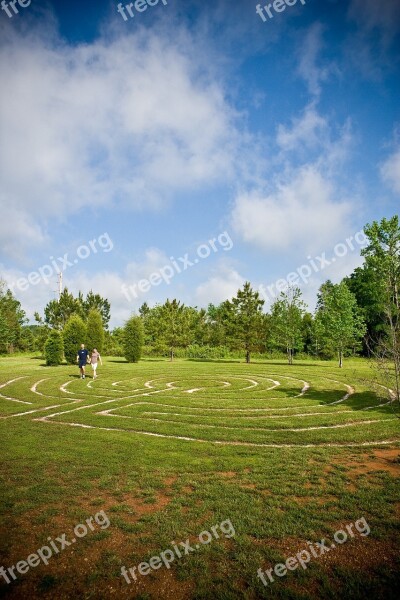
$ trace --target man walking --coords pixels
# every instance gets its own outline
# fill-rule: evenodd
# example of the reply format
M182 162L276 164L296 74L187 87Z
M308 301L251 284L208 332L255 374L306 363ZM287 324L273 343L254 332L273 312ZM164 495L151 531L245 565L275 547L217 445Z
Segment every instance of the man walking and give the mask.
M81 347L77 354L77 356L76 360L78 364L80 370L81 378L85 380L85 366L86 366L89 354L88 350L86 349L84 344L81 344Z

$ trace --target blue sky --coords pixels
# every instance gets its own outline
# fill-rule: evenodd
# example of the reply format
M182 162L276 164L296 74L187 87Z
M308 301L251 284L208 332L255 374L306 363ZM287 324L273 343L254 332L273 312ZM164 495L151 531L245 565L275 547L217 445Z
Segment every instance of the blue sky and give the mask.
M366 223L399 213L400 177L400 0L301 0L264 22L256 12L257 2L248 0L165 0L125 21L117 11L118 2L34 1L11 17L0 10L1 135L0 142L0 275L12 288L30 317L56 295L56 269L44 279L31 273L50 273L43 267L67 255L62 283L75 293L92 289L110 299L113 325L119 325L145 301L153 304L175 296L189 304L202 306L231 297L246 279L264 289L308 264L325 265L300 279L304 297L312 310L319 285L328 277L337 282L361 263L362 235L347 243ZM171 256L182 266L185 255L194 264L178 274L172 266ZM210 256L199 259L197 249L207 243ZM174 269L169 284L159 274ZM274 295L264 291L267 309ZM153 276L154 285L137 285ZM323 264L316 256L336 259Z

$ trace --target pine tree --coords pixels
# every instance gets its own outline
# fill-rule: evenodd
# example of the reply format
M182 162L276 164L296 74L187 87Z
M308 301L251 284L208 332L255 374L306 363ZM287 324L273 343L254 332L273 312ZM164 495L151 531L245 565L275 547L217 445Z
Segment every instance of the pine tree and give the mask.
M245 282L243 289L238 289L237 296L233 298L231 303L228 301L224 303L226 318L226 325L228 332L228 339L234 340L234 344L245 351L246 355L246 362L250 364L251 352L261 349L265 343L265 316L262 312L264 301L260 297L258 292L253 291L249 282Z
M124 355L127 361L135 363L139 361L141 357L144 340L144 331L142 319L136 316L132 316L126 323L124 329Z
M86 345L89 351L92 351L95 347L101 355L103 351L104 343L104 336L103 321L101 313L96 309L91 309L89 312L86 325L87 329L86 341Z
M47 366L56 366L62 363L64 347L63 344L63 338L61 332L57 330L51 330L45 344L45 357Z
M64 352L66 360L68 364L74 364L76 361L76 356L81 344L86 342L86 334L87 336L86 326L82 319L76 315L72 315L67 322L63 330L64 346Z

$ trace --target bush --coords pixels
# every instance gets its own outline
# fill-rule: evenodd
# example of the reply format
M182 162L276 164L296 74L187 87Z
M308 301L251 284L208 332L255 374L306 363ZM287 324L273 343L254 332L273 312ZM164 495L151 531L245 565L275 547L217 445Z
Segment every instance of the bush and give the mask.
M124 330L124 356L128 362L138 362L141 358L144 340L144 331L142 319L139 317L134 316L129 319L125 325Z
M55 366L60 365L63 359L64 347L63 341L63 337L60 331L56 330L52 330L49 334L44 348L46 363L47 366Z
M86 342L86 326L82 319L78 315L74 315L69 318L63 330L64 346L64 350L65 358L68 364L74 364L76 361L76 356L81 344Z
M86 344L87 347L91 352L95 347L100 354L102 354L104 347L104 335L103 322L102 317L100 313L97 309L91 309L89 312L87 321L86 325L87 329Z
M196 359L218 359L229 358L230 354L229 349L223 346L218 346L214 347L206 345L202 346L195 344L191 344L193 345L188 346L186 353L187 358Z
M104 355L109 356L124 357L124 349L123 345L118 337L108 331L105 331L105 336L104 340L103 353Z

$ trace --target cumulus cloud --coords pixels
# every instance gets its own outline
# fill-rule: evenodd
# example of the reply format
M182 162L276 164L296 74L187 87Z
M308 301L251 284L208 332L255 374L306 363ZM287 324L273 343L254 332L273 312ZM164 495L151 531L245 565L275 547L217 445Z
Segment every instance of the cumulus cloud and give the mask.
M400 149L395 152L385 161L381 167L380 171L382 179L388 186L392 188L395 193L400 193Z
M291 180L284 183L278 183L274 192L265 194L262 190L255 190L238 194L232 213L232 224L235 230L244 240L265 250L275 249L282 250L294 249L299 246L308 252L316 251L330 242L343 237L343 225L352 213L353 207L349 201L342 201L335 197L334 186L313 166L307 166L298 170Z
M292 119L292 127L286 127L281 124L278 126L277 137L277 144L285 151L296 149L301 145L306 148L314 148L322 143L320 142L326 137L327 127L326 119L320 116L316 110L314 104L307 106L301 117Z
M178 192L195 189L228 179L233 175L241 139L235 126L237 116L226 101L223 88L214 77L206 73L199 75L195 61L186 57L185 36L180 38L138 30L133 34L123 34L111 41L101 38L89 44L66 45L44 30L21 34L6 28L2 46L0 78L8 84L2 87L0 126L2 133L0 145L0 176L3 194L0 200L2 207L13 206L8 225L21 230L20 249L44 243L43 223L46 219L63 218L84 208L122 204L134 208L155 208ZM13 252L12 240L8 240L4 250Z
M243 286L245 279L234 269L226 264L222 263L212 272L211 277L196 287L195 294L196 304L202 307L207 307L208 303L218 304L235 296L239 288Z

